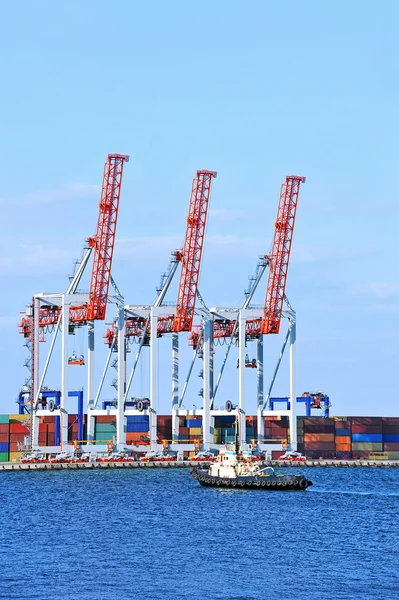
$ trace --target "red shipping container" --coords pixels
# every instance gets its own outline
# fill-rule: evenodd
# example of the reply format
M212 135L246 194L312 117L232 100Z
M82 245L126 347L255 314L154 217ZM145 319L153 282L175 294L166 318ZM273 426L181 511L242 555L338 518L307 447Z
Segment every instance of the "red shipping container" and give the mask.
M382 417L352 417L352 426L354 425L367 426L381 426L382 422Z
M399 451L399 442L384 442L383 447L383 448L385 452L392 451Z
M14 433L15 434L17 433L25 435L29 435L29 429L23 425L16 423L11 423L10 426L10 433Z
M351 427L351 420L341 421L336 420L335 423L335 429L350 429Z
M188 435L189 433L189 428L187 427L180 427L179 430L179 434L182 435Z
M19 450L17 442L10 442L9 447L9 452L18 452Z
M334 451L335 449L335 443L333 442L309 442L304 444L305 448L305 453L309 452L310 451L321 451L319 452L328 451Z
M43 418L44 422L50 424L54 424L55 420L55 415L53 416L46 416Z
M0 443L8 443L9 441L9 434L8 432L6 433L0 433Z
M5 424L0 424L0 434L4 433L8 433L9 431L9 424L7 423Z
M387 428L397 429L396 430L399 434L399 417L383 417L382 420L382 424L384 432Z
M48 436L47 441L47 445L52 446L56 445L55 444L55 437L54 433L49 433Z
M382 432L382 424L378 425L365 425L353 424L352 427L352 433L355 434L363 434L361 433L370 434L381 434Z
M303 419L304 425L304 431L308 433L330 433L334 432L335 428L335 423L333 418L312 417L308 417Z
M116 416L110 415L105 415L101 416L96 416L95 418L97 423L109 423L116 422Z
M48 423L47 425L47 429L48 433L54 433L55 431L55 423Z
M47 424L45 423L39 423L39 433L43 432L47 433Z

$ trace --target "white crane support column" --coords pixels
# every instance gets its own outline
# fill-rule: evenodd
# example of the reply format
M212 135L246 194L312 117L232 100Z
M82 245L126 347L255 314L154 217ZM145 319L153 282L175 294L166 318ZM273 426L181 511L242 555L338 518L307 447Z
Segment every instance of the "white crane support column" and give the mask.
M263 366L263 337L261 334L257 341L257 435L258 443L262 443L264 438L264 421L262 411L263 411L264 391Z
M31 411L32 415L31 420L31 442L32 448L38 448L39 426L39 420L36 411L36 402L39 386L39 332L40 310L40 299L35 296L33 303L33 316L32 339L32 379L31 402L32 400Z
M206 449L209 448L211 441L210 420L210 407L213 394L212 383L213 385L213 374L212 369L213 363L212 359L213 355L213 318L211 314L203 320L204 339L203 350L204 350L203 357L203 411L202 422L203 444Z
M151 326L150 335L150 445L151 449L156 448L157 442L157 406L158 394L157 385L158 363L157 324L158 326L157 307L151 307L150 316L150 328Z
M62 367L61 376L60 424L61 440L61 451L66 452L68 449L68 347L69 325L69 307L72 297L66 294L62 295L62 336L61 363Z
M290 320L290 413L289 417L290 435L290 445L292 450L297 451L297 430L296 401L296 324L295 320Z
M94 329L94 322L88 322L87 326L88 328L88 351L87 360L88 370L87 377L88 375L87 384L87 439L90 440L94 439L94 418L91 414L91 410L94 409L94 398L95 394L94 389L94 358L95 354Z
M178 364L179 356L179 337L177 333L173 333L172 336L172 441L174 442L178 440L179 430L179 418L178 414L179 402L179 362Z
M246 343L246 310L241 309L238 316L239 320L239 401L238 405L239 411L238 415L240 428L240 443L241 445L246 443L246 417L245 408L246 404L245 400L245 365Z
M117 375L117 411L116 415L117 419L117 431L116 440L117 450L123 450L126 443L125 410L125 404L124 400L125 390L125 382L124 378L125 372L125 320L124 307L119 305L118 310L118 352Z

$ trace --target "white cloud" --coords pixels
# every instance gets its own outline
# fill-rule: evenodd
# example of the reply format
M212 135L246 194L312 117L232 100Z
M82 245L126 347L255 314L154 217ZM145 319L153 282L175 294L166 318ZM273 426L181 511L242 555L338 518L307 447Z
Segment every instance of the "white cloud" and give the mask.
M53 189L41 190L20 195L19 196L0 198L0 205L13 206L28 206L40 204L57 203L70 200L92 197L100 194L101 186L94 184L67 184Z

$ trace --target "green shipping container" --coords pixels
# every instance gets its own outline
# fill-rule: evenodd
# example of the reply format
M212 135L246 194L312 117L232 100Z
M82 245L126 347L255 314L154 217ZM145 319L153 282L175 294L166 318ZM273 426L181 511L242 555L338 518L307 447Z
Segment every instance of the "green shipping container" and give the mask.
M116 433L116 425L114 425L107 423L99 423L95 425L95 431L102 432L111 432Z
M0 462L7 462L9 460L9 456L8 452L0 452Z
M0 414L0 424L8 424L9 422L9 415L7 414Z
M353 442L352 445L352 452L357 452L361 451L370 452L382 452L383 447L382 443L359 442Z

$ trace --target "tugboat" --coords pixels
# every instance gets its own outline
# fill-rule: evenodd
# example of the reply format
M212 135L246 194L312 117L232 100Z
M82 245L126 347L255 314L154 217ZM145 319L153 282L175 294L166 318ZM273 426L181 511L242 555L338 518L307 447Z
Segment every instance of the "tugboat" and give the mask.
M251 460L250 453L240 450L238 421L236 421L235 450L229 450L226 448L220 451L215 461L208 468L196 467L191 469L190 473L194 479L198 480L201 486L208 487L229 488L263 490L277 491L300 490L305 490L314 483L302 475L296 475L276 474L273 468L269 466L262 469L258 465L254 465Z

